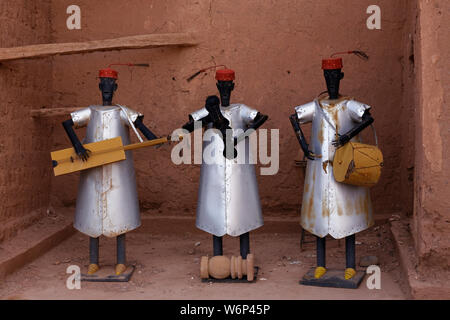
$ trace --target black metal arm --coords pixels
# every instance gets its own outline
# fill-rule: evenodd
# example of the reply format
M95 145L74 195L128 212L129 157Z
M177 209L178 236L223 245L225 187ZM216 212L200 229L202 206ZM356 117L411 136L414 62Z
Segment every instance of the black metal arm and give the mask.
M185 124L181 127L186 130L190 133L194 130L194 122L195 122L193 118L190 115L189 117L189 121L185 123Z
M220 99L216 96L209 96L206 100L205 107L208 112L208 116L206 120L212 123L213 127L221 132L223 141L224 143L224 147L223 156L229 159L233 159L237 157L237 151L235 148L236 144L236 140L231 136L227 135L227 130L232 130L229 121L223 115L220 109ZM227 141L233 142L233 151L229 153L227 150L228 145Z
M213 112L200 119L196 120L193 119L192 116L189 116L189 121L184 124L182 128L186 130L190 133L194 131L194 124L196 121L202 123L202 128L212 123L213 127L221 132L224 144L224 148L223 155L226 157L227 152L226 149L227 144L226 139L227 139L226 130L227 128L230 129L228 120L220 113L220 116L224 118L220 120L220 117L217 117L217 113ZM234 150L234 159L237 155L237 152L238 151ZM233 145L236 146L236 140ZM215 120L214 115L216 115Z
M297 115L296 114L292 114L289 118L290 118L290 121L300 145L305 157L311 160L314 160L314 153L309 150L309 146L298 121Z
M250 129L256 130L268 120L268 115L260 114L262 113L258 112L255 118L252 123L249 127L249 128L244 131L246 131Z
M182 127L182 128L186 130L190 133L194 131L194 123L197 122L189 114L189 121L185 123ZM202 122L202 127L204 127L208 125L208 124L212 122L209 116L210 115L205 116L205 117L198 120L197 121Z
M231 130L228 119L225 118L221 112L220 107L220 99L216 96L209 96L206 101L205 107L208 112L208 119L205 120L212 122L214 128L220 131L222 134L225 143L226 134L226 130L229 129Z
M210 123L212 123L213 127L219 130L222 134L223 139L225 148L223 153L226 158L232 159L237 156L237 152L235 148L238 142L242 141L246 136L246 132L251 129L255 130L259 128L269 117L258 112L255 118L252 122L250 126L238 137L235 138L226 136L226 129L232 129L229 124L229 121L223 115L220 110L220 99L216 96L209 96L206 100L205 107L208 112L208 115L201 119L197 120L202 122L202 127L204 127ZM187 130L188 132L192 132L194 129L194 120L191 116L188 122L184 124L182 128ZM227 144L227 139L233 139L234 151L232 154L228 155L226 148Z
M142 120L143 118L143 116L141 116L137 118L134 123L135 127L140 130L145 137L149 140L153 140L158 138L151 130L146 127Z
M82 161L86 161L88 160L90 151L84 148L84 147L77 136L73 128L74 124L72 119L63 122L62 124L73 146L74 147L75 151Z
M366 110L362 117L362 122L344 134L338 136L340 137L332 142L335 147L339 147L344 145L366 128L374 122L374 118L370 114L369 110Z
M264 122L268 120L268 116L260 113L259 111L256 116L252 122L249 126L249 127L245 129L243 133L238 137L234 138L234 145L236 146L240 141L244 140L247 135L248 135L247 131L250 130L257 130L260 126L264 124Z
M189 117L189 121L181 127L186 130L190 133L195 130L194 123L198 121L202 122L202 127L206 127L209 123L213 123L214 127L220 130L220 128L225 124L229 124L227 119L224 118L220 111L220 101L217 96L210 96L206 99L205 106L209 114L199 120L194 120L190 114Z

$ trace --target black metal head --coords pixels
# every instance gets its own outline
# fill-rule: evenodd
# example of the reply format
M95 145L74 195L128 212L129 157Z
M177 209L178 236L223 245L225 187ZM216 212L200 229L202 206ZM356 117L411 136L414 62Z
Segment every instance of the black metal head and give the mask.
M100 79L99 88L102 92L102 96L103 106L107 106L112 105L113 96L118 87L118 84L116 83L116 79L107 77L101 77Z
M330 70L324 70L324 75L326 82L328 94L330 99L337 99L339 96L339 90L340 82L344 77L344 73L340 71L342 70L340 69L334 69Z
M220 79L217 83L217 87L219 91L221 100L221 105L225 107L229 106L230 104L231 93L234 89L235 85L233 81L220 81Z

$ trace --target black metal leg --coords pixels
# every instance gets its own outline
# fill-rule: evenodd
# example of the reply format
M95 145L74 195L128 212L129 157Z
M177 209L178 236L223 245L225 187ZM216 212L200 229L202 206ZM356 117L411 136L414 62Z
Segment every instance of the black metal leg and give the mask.
M126 247L125 242L126 238L126 234L122 234L118 236L117 237L117 264L126 264Z
M214 235L213 236L213 252L214 256L222 256L223 254L223 246L222 237L218 237Z
M355 248L355 234L348 236L345 238L346 248L346 268L351 268L356 269L356 265Z
M316 236L317 241L316 242L317 263L317 266L320 267L326 267L326 242L325 237L321 238Z
M303 251L303 245L305 241L305 231L302 227L301 235L300 244L300 251Z
M99 264L99 238L94 238L90 237L89 240L89 250L90 264Z
M249 232L246 233L241 235L240 236L240 252L242 259L246 259L248 254L250 253L250 245L249 236Z

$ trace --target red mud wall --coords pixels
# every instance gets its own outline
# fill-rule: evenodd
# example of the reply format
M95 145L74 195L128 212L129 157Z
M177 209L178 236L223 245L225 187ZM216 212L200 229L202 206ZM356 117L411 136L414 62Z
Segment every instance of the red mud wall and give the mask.
M55 42L90 40L149 33L180 32L196 32L202 43L192 48L166 48L97 53L58 57L54 59L53 80L54 96L53 107L84 107L101 101L96 78L98 69L112 62L147 62L151 64L150 69L137 68L131 72L126 68L120 69L119 89L115 101L145 113L145 123L159 135L168 134L187 120L188 113L201 108L207 95L217 94L213 73L200 76L188 84L184 79L198 70L215 63L224 64L236 70L236 88L232 96L232 102L242 102L271 116L264 128L280 128L280 170L276 176L258 176L261 197L265 214L294 214L300 204L303 186L303 173L294 164L299 148L288 119L295 106L310 101L325 88L321 67L321 59L336 51L358 49L366 51L371 57L368 62L349 56L344 58L345 77L341 91L372 106L381 147L385 157L385 167L381 181L371 192L377 214L401 211L402 192L410 192L401 186L401 177L408 177L407 169L401 166L399 130L402 114L412 112L404 103L402 92L402 72L405 66L404 35L407 1L377 0L382 12L382 30L368 30L366 26L367 8L373 1L366 0L324 1L291 0L281 1L216 1L179 0L157 1L141 0L125 1L113 0L106 2L80 0L76 2L82 10L82 29L71 31L66 28L66 9L73 1L59 0L52 2L52 28ZM194 214L196 205L200 166L188 165L174 166L170 160L170 147L135 151L135 162L142 209L154 209L169 214ZM65 205L73 205L76 198L77 176L52 178L52 194ZM54 149L70 146L60 124L63 119L58 119L54 124Z
M51 106L51 62L47 59L12 62L0 64L0 116L0 192L1 196L0 217L0 242L14 234L18 230L24 228L42 215L48 205L50 189L50 172L48 168L50 143L48 138L51 134L51 125L33 120L30 116L31 109ZM9 47L40 43L48 43L50 39L50 24L49 20L50 6L50 1L20 0L0 0L0 47Z
M417 253L422 271L431 266L443 267L449 271L450 261L450 184L449 179L450 165L449 161L450 157L450 115L448 111L450 100L450 76L448 69L450 58L450 46L449 37L450 23L448 16L450 9L450 2L446 0L420 1L418 15L419 26L418 31L419 51L416 60L418 64L417 92L419 101L416 116L416 151L416 158L414 222L412 233L415 239Z
M402 67L402 84L403 98L401 106L400 117L396 127L396 131L401 143L397 152L400 156L400 166L399 170L400 188L400 196L399 201L402 206L402 211L405 216L412 217L414 204L414 183L415 161L415 112L418 103L417 96L417 56L418 52L417 27L417 0L407 1L406 13L407 17L405 22L402 41L403 49L403 54L400 59Z

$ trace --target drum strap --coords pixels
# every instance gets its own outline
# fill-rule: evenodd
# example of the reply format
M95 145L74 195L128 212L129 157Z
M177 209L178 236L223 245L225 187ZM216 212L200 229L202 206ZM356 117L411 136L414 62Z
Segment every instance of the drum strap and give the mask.
M319 111L322 115L325 120L333 130L337 133L337 129L336 128L331 122L328 118L327 114L324 111L322 107L322 105L318 99L315 99L316 105L316 106L319 110Z
M144 141L140 135L135 127L133 122L131 120L128 114L128 113L124 107L118 104L116 104L117 106L121 108L121 109L124 113L126 116L131 127L135 133L137 137L141 143L144 142Z

